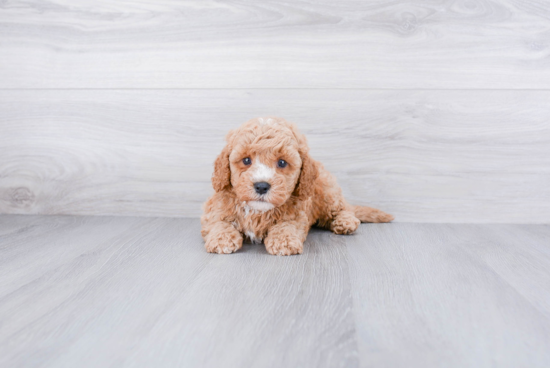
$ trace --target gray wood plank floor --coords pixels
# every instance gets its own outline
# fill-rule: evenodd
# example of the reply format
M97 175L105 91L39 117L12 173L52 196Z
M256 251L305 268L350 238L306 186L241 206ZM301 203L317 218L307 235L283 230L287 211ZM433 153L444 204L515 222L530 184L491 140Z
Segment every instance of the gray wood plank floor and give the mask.
M310 233L302 256L272 257L260 246L248 245L234 255L213 255L205 253L199 232L200 224L196 219L2 215L0 219L0 367L204 366L209 367L379 367L550 366L550 227L546 225L364 224L354 236L337 236L317 229Z

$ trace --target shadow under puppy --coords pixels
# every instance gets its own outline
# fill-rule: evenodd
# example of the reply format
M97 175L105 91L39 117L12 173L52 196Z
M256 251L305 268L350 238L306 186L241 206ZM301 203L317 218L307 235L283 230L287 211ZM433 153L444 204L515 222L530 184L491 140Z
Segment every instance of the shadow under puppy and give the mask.
M207 251L213 253L233 253L242 247L243 236L255 243L264 242L267 251L274 255L302 254L304 242L311 225L329 229L337 234L352 234L361 222L390 222L394 216L373 208L361 206L353 206L347 203L335 178L321 164L310 157L306 138L297 129L295 125L280 118L253 118L237 129L229 132L226 137L227 144L215 161L212 183L216 193L204 204L204 214L201 218L202 233Z

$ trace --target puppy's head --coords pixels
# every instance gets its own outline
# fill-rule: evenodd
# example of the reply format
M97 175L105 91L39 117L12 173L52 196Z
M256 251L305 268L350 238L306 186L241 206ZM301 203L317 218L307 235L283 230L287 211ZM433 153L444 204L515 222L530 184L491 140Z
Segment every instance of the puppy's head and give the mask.
M297 129L295 125L280 118L271 117L253 119L247 122L237 129L229 132L226 138L227 144L215 162L215 169L212 178L213 187L217 191L229 190L233 191L241 202L245 202L251 208L258 211L266 211L282 205L293 195L305 200L313 194L313 182L317 175L317 169L310 157L306 139Z

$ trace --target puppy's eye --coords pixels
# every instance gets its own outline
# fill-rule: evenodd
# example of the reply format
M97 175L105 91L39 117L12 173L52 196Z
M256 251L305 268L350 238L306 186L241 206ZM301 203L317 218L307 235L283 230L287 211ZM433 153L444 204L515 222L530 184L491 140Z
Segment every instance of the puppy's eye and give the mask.
M285 168L287 166L287 162L284 160L280 159L278 162L278 167L281 168Z
M242 160L243 164L248 166L249 165L251 164L251 159L248 157L247 157Z

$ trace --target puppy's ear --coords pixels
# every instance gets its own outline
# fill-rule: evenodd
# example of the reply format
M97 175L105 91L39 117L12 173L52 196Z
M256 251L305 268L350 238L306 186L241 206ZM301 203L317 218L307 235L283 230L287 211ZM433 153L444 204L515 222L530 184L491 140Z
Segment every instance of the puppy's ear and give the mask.
M234 131L230 131L226 137L227 144L222 151L215 160L214 165L214 171L212 177L212 184L215 191L219 192L223 190L228 187L231 187L231 173L230 169L229 156L232 150L231 146L231 142L235 133Z
M309 149L307 141L304 135L299 132L295 124L285 121L284 123L292 132L299 145L299 151L302 162L301 172L294 190L293 195L299 197L300 200L305 200L314 194L314 183L318 176L318 169L314 160L309 155Z
M298 182L292 195L298 196L301 200L305 200L313 195L314 187L314 183L318 175L318 171L317 167L314 162L311 158L308 153L301 154L302 164L301 172L299 177Z
M230 172L229 155L231 151L229 145L226 145L220 154L219 154L214 163L214 171L212 177L212 184L215 191L219 192L223 190L227 187L231 185L230 180L231 176Z

